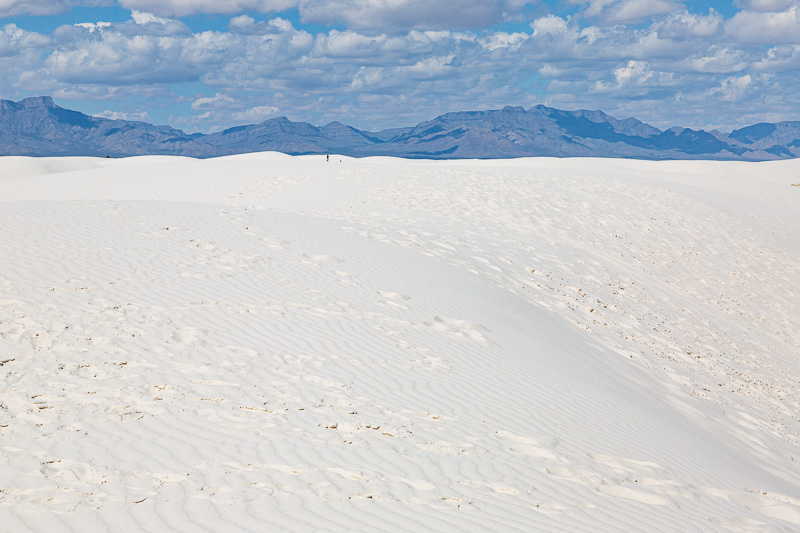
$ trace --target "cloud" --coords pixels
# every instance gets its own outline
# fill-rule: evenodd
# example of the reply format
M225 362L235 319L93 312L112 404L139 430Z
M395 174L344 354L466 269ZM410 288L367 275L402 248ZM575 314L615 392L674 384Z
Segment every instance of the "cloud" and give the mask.
M601 80L596 81L593 87L594 91L601 92L617 91L624 90L629 91L646 85L650 80L654 78L654 74L647 62L634 60L629 60L626 64L615 68L611 71L614 77L614 84Z
M280 12L296 6L299 0L119 0L119 3L123 8L145 12L163 16L175 16L179 17L197 14L217 14L230 15L252 11L265 13L272 12Z
M525 33L519 32L511 33L501 32L498 32L482 36L479 41L484 48L489 51L495 51L502 50L515 52L519 50L523 43L528 40L531 36Z
M316 39L307 32L295 29L290 22L277 17L265 23L271 30L265 34L251 35L228 35L235 42L238 48L229 53L226 62L218 69L207 69L202 78L206 84L222 88L283 90L309 84L320 84L324 78L329 78L333 75L331 62L321 58L315 58L310 55Z
M60 99L81 101L96 100L116 100L121 101L132 95L132 91L128 90L124 91L117 87L95 86L90 86L78 87L73 86L57 89L53 94L53 96ZM150 96L164 96L154 94Z
M47 76L43 76L39 70L42 53L53 45L50 37L39 33L26 31L13 24L6 24L0 28L0 84L0 93L5 98L9 98L22 92L24 96L51 94L52 80Z
M193 81L198 79L208 70L224 63L227 56L235 46L228 35L210 32L187 35L128 34L125 27L112 26L100 32L87 32L83 35L72 35L67 28L60 35L66 42L45 60L44 66L51 75L61 82L76 83L121 85L138 84L156 84Z
M546 35L557 36L569 32L567 20L552 14L535 20L529 24L533 30L533 37L539 37Z
M345 58L356 58L383 57L382 51L402 45L404 41L400 40L393 46L390 38L386 34L372 35L366 35L353 31L341 31L333 30L326 34L319 34L316 38L313 53L318 56Z
M147 111L130 112L131 113L107 110L106 110L104 111L93 115L94 117L111 119L112 120L146 121L150 119Z
M51 39L47 36L21 29L14 24L7 24L0 28L0 57L10 57L19 56L22 52L27 51L39 50L51 44Z
M329 24L342 23L350 29L368 29L395 32L411 29L469 29L486 28L519 13L532 2L521 0L398 0L387 1L366 0L305 0L300 3L299 10L304 23Z
M530 23L533 32L530 40L526 42L522 50L539 60L550 61L573 60L596 56L598 52L602 55L609 37L614 34L613 30L600 29L592 27L581 30L573 19L565 19L551 14L537 19ZM611 54L616 57L617 53Z
M96 31L101 31L105 28L110 27L112 24L109 22L98 21L100 22L92 23L88 22L78 23L74 24L74 26L82 28L92 33Z
M236 17L231 18L229 25L234 28L249 28L253 26L256 20L248 15L241 15Z
M248 15L245 14L234 17L232 17L229 22L229 30L234 33L240 34L251 35L267 33L270 31L268 24L265 22L256 23L255 19Z
M132 10L131 17L135 24L139 25L156 24L160 24L165 25L170 23L172 21L170 19L158 17L151 13Z
M192 100L192 110L203 111L202 113L183 116L172 117L168 123L191 132L207 132L220 131L238 125L257 123L275 117L279 112L279 107L260 103L254 105L246 101L259 97L244 92L234 96L219 93L213 97L202 97Z
M800 4L795 3L782 11L740 11L725 23L725 32L735 40L741 43L765 43L769 44L800 43Z
M219 93L212 97L200 97L193 101L190 107L194 110L198 110L211 108L228 107L234 103L234 99L225 94Z
M754 63L754 69L766 72L788 72L800 70L800 45L781 45L771 48L766 52L765 57L759 60Z
M724 47L712 47L704 53L696 55L686 60L686 65L688 69L696 72L709 73L729 73L742 71L749 65L744 52L740 50L734 50Z
M702 15L692 14L687 11L673 12L663 21L656 24L657 32L660 37L668 39L677 40L699 38L707 39L715 35L721 30L724 18L712 8L707 15Z
M250 123L261 122L269 118L275 117L279 111L279 108L272 106L262 106L253 107L241 112L236 112L232 114L232 118L236 121L242 123Z
M730 77L723 80L718 87L713 88L704 93L709 97L715 97L721 101L740 101L746 96L753 85L753 77L748 74L738 77Z
M190 108L195 111L205 111L200 114L194 115L182 124L201 128L207 131L223 129L232 126L231 121L238 124L261 122L268 118L274 117L279 111L279 107L267 105L258 105L248 106L247 102L252 96L244 95L244 102L241 98L224 93L218 93L210 97L201 96L194 99L191 103Z
M661 15L682 7L676 2L668 0L625 0L607 9L604 18L608 22L630 23L643 21L655 15Z
M746 11L783 11L790 7L794 2L796 0L736 0L734 4Z
M0 0L0 18L29 15L36 16L54 15L63 13L68 11L73 3L69 0Z
M583 12L584 16L598 21L605 24L627 24L645 21L656 15L662 15L674 11L683 9L682 3L673 0L570 0L571 3L586 6Z
M620 86L632 84L642 84L652 77L652 72L650 71L647 63L642 61L637 61L631 60L624 66L614 69L613 72L617 82Z
M422 59L411 65L396 66L391 68L373 67L360 69L353 78L349 88L360 90L367 88L373 89L403 86L409 85L409 81L418 82L428 80L440 80L454 74L454 68L452 64L454 55L447 56L431 57Z

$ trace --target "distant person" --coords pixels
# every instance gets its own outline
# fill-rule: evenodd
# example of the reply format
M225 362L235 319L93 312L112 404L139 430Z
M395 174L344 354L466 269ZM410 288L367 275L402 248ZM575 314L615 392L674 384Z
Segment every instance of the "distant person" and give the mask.
M329 162L329 155L326 155L326 162Z

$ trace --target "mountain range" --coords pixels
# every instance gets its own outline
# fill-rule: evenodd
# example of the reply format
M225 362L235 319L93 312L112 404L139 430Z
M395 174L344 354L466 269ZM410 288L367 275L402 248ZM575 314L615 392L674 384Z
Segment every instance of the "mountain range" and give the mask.
M507 158L533 156L579 157L612 157L650 159L772 160L800 157L800 122L759 123L726 133L677 127L661 130L633 118L619 120L600 111L565 111L539 105L527 109L508 106L500 110L455 112L409 127L367 132L336 122L320 127L279 117L256 124L236 127L212 134L189 134L169 126L157 126L144 122L93 117L57 106L50 96L25 98L19 102L0 100L0 155L59 156L106 156L117 157L150 154L181 155L202 158L261 151L278 151L293 155L333 153L357 157L383 155L411 158L451 159L464 158Z

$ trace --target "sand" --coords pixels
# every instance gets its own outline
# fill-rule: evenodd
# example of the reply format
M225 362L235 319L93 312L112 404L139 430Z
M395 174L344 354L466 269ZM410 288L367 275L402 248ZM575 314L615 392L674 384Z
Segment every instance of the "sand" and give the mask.
M504 161L418 161L261 153L206 160L173 157L0 159L0 532L186 531L797 531L800 527L800 189L800 161L753 163L534 158Z

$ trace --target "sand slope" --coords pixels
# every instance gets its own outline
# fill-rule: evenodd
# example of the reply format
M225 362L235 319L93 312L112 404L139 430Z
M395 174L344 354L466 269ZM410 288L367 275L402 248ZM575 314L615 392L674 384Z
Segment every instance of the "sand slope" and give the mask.
M800 162L734 163L540 159L438 162L286 156L267 153L206 160L159 156L118 160L0 158L0 531L796 531L800 526L800 292L800 186Z

